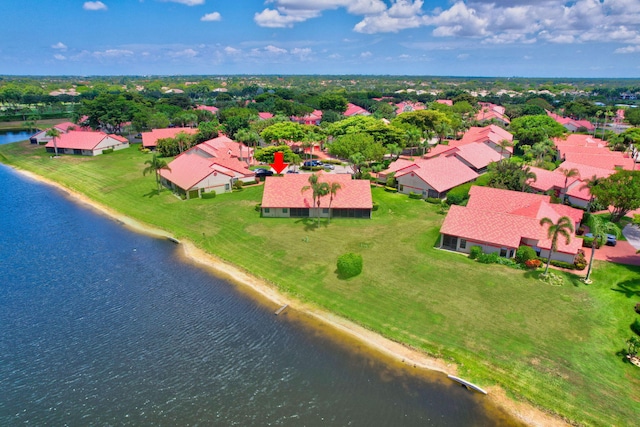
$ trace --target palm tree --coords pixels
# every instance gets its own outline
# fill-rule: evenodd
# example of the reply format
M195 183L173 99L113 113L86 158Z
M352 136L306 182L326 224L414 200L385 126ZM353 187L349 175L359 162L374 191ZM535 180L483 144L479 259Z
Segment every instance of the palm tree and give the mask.
M598 121L600 117L603 113L603 111L602 110L598 110L596 113L596 125L594 131L594 137L596 136Z
M528 181L531 180L534 182L537 180L537 175L533 172L529 166L527 166L523 168L522 185L522 192L525 192L527 188L529 185Z
M329 193L330 197L329 202L329 219L328 223L330 223L332 211L331 208L332 202L337 193L337 191L341 189L341 185L337 182L333 182L329 184Z
M587 274L584 280L585 283L591 283L590 278L591 271L596 249L599 245L597 244L604 238L606 234L612 234L619 238L619 228L612 223L605 221L602 217L595 215L590 215L587 225L589 226L589 231L593 236L593 240L591 246L591 254Z
M564 193L563 200L566 201L567 197L566 192L567 194L568 189L567 188L568 183L568 179L572 177L578 176L580 175L578 169L574 168L568 169L560 168L559 171L565 176L564 187L563 186Z
M57 128L53 127L46 131L46 136L52 137L52 139L54 146L54 156L57 157L58 155L57 143L57 139L61 134L61 133Z
M167 164L164 160L158 158L154 152L152 159L145 161L148 166L143 170L143 176L149 173L155 173L156 181L158 189L158 193L160 193L160 178L159 171L164 169L165 170L171 170Z
M543 274L547 276L552 254L552 253L557 250L557 245L559 236L564 236L566 240L566 244L569 244L571 238L571 234L574 231L572 221L569 217L565 216L559 218L555 224L552 219L545 217L540 220L540 226L548 225L547 235L551 240L551 248L550 248L545 270Z
M317 222L316 226L319 227L320 210L321 198L327 195L330 191L330 187L328 183L324 182L320 182L317 174L311 174L308 179L310 186L304 186L301 190L303 193L311 188L312 192L313 206L317 208Z
M414 127L410 128L411 129L406 130L405 135L408 147L411 147L411 155L413 155L413 151L415 147L415 146L419 144L421 140L421 135L422 137L420 130Z
M585 179L583 182L585 183L581 186L581 190L586 188L590 190L600 184L601 180L602 179L594 174L591 178ZM593 196L590 191L590 199L587 208L587 213L590 213L594 199L594 196Z
M506 139L501 139L497 144L501 149L500 155L501 153L502 159L499 161L503 161L505 157L504 155L504 151L509 147L511 147L514 145L513 142L510 141Z

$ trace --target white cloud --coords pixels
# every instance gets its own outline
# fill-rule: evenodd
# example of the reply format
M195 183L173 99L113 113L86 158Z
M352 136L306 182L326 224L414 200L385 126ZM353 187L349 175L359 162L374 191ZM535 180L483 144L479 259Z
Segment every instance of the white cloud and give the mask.
M281 28L292 27L294 24L306 21L306 20L320 16L319 12L313 11L296 11L292 13L282 13L278 10L266 9L265 10L254 15L254 20L259 26L271 28Z
M314 18L321 16L322 12L326 10L334 10L340 8L345 8L347 12L356 15L366 15L380 13L384 12L388 8L382 0L267 0L266 4L274 4L275 9L266 9L254 15L254 20L259 26L275 28L280 28L291 27L295 24Z
M59 50L63 50L63 51L67 49L67 46L61 42L59 42L51 46L51 48Z
M278 48L278 47L271 45L269 45L265 47L264 50L269 53L279 55L288 53L287 52L287 50L282 48Z
M59 54L55 54L54 57L56 60L60 60L61 61L66 60L66 57L63 55Z
M176 58L191 58L197 56L199 52L193 49L189 48L186 49L169 53L169 56Z
M366 52L362 52L360 55L361 58L368 58L372 56L373 55L372 52L368 51L364 51Z
M613 53L620 54L624 54L635 53L640 52L640 45L635 45L637 46L628 46L621 48L616 49Z
M88 1L83 4L83 8L84 10L93 11L106 10L108 9L106 5L103 2L99 1Z
M207 22L220 21L222 18L220 13L218 12L211 12L213 13L204 14L206 15L202 16L200 20L203 21Z
M196 6L205 4L205 0L164 0L162 1L168 2L172 2L181 4L189 6Z
M107 49L109 50L101 51L97 51L93 52L93 55L100 58L107 57L113 58L120 57L132 56L134 53L133 51L124 49Z
M234 48L229 46L228 46L223 49L225 53L232 55L237 55L241 53L242 51L239 49Z

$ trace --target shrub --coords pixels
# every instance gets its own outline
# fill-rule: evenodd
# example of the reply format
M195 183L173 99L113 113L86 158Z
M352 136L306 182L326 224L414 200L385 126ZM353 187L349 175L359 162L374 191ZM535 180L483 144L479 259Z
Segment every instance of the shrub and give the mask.
M239 180L237 180L233 183L233 187L234 189L239 191L242 190L243 186L244 186L244 182Z
M363 261L362 256L354 253L345 253L338 258L337 263L337 270L340 277L344 278L348 278L353 277L359 275L362 271L363 265Z
M523 245L516 250L515 260L519 263L523 264L530 260L535 259L537 255L534 249L529 246Z
M398 189L393 187L385 186L385 191L395 193L399 192L398 191Z
M377 211L379 207L378 203L374 201L373 203L372 210L373 211Z
M584 237L583 239L582 246L584 247L591 248L595 237ZM602 243L602 240L604 239L600 239L596 244L596 249L599 249Z
M101 152L104 154L109 154L114 152L114 149L112 148L107 148L109 149L105 149Z
M538 259L530 259L526 261L525 260L524 264L527 268L531 269L535 269L539 268L542 264L542 262Z
M261 203L257 203L255 206L255 211L257 212L261 212Z
M575 269L575 265L574 264L562 261L555 260L551 260L550 263L552 265L556 267L573 270Z
M578 254L575 260L574 265L577 270L583 270L586 268L587 264L586 258L584 252L585 251L579 250Z
M461 194L458 194L449 192L447 195L447 199L446 200L449 205L461 205L467 200L465 196Z
M215 198L217 194L216 193L215 191L211 191L211 192L202 193L201 196L201 198L206 199L211 199Z
M637 334L638 335L640 335L640 320L636 319L635 319L633 323L630 326L631 330Z
M397 182L395 178L395 172L392 172L394 173L389 174L386 180L385 185L391 187L395 187L397 186Z
M322 170L325 169L321 166L301 166L300 169L302 170L309 171L313 171L313 172Z
M409 194L409 198L414 199L421 199L422 197L421 193L417 193L411 192Z
M483 251L481 246L472 246L470 249L469 258L472 259L476 259L481 255L483 254Z
M481 263L486 264L498 263L500 258L498 253L496 252L492 252L494 253L487 254L483 253L481 254L477 257L477 261Z
M433 204L439 204L441 203L441 199L438 198L428 197L424 200L426 200L426 202Z

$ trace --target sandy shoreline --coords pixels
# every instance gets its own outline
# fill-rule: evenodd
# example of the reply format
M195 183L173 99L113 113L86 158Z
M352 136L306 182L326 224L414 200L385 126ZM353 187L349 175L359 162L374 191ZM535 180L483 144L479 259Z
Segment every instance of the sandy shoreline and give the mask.
M235 266L197 248L191 241L181 241L180 245L187 260L205 267L216 275L238 285L254 297L273 305L274 310L286 304L290 310L332 329L332 331L348 337L363 345L369 350L396 362L424 371L432 371L453 375L457 375L457 366L440 359L432 357L386 338L354 323L328 312L304 304L277 291L273 286ZM563 420L526 403L517 402L507 397L505 391L496 386L487 387L489 404L503 410L517 420L531 426L565 426L570 425ZM176 240L169 232L149 226L126 216L108 207L94 201L83 194L71 190L53 181L30 172L12 167L17 172L33 180L58 188L74 201L90 206L95 210L121 223L134 231L156 237Z

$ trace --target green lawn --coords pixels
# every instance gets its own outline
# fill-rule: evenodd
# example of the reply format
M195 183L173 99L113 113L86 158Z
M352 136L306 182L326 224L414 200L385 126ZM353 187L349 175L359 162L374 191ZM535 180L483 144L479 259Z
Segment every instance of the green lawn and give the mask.
M636 315L632 308L640 298L640 268L598 262L593 274L594 284L587 286L567 274L564 286L554 287L537 280L537 273L475 263L463 256L434 249L443 216L437 213L437 206L374 188L373 195L379 206L372 220L337 219L316 229L308 219L262 219L253 207L261 200L262 186L250 187L236 193L219 195L213 199L181 201L166 190L157 195L153 176L143 177L144 161L151 157L133 148L93 158L68 156L51 160L42 148L23 143L0 146L0 160L51 178L129 216L169 231L179 239L188 238L204 249L271 282L282 291L348 318L388 337L459 364L462 376L483 386L500 383L515 399L526 400L583 425L630 425L640 412L640 370L625 361L619 353L632 333L629 327ZM348 280L339 280L335 272L337 256L349 251L363 255L364 274Z

